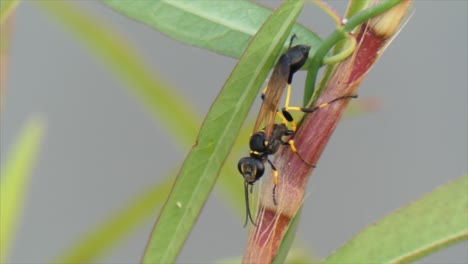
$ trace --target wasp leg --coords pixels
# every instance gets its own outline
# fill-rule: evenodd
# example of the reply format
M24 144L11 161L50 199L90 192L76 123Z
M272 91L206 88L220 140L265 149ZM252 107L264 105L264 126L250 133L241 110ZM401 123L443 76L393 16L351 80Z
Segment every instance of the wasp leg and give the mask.
M308 165L313 168L315 168L317 167L313 164L309 162L302 157L297 150L296 145L295 147L294 141L295 140L291 139L286 143L290 146L292 152L296 153L299 158L305 163Z
M312 113L319 109L323 108L337 101L345 99L356 98L359 96L357 95L346 95L334 99L328 102L324 103L321 104L315 107L310 108L296 107L291 107L287 106L283 107L282 112L286 119L288 119L288 117L292 118L291 113L290 115L289 111L297 111L307 113Z
M307 113L312 113L321 108L323 108L337 101L344 99L356 98L359 96L355 95L348 95L339 97L332 100L328 102L324 103L312 108L293 107L289 107L290 88L288 84L288 91L286 96L286 100L285 107L283 107L282 112L283 120L286 120L289 124L290 122L292 129L293 127L292 131L295 132L296 125L290 112L288 111L297 111ZM315 165L305 160L298 152L293 140L292 139L287 142L293 152L297 154L302 161L308 165L314 168L316 167Z
M276 168L272 162L269 159L267 160L271 167L273 174L273 179L274 187L272 191L272 196L273 202L275 206L277 205L276 196L276 190L278 182L278 174L279 174Z

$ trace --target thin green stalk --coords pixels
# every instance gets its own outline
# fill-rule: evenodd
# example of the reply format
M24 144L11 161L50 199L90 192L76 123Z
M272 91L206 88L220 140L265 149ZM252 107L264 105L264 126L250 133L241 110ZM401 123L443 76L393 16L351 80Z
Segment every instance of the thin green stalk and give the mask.
M349 19L341 28L337 28L323 43L317 50L312 59L309 70L310 74L308 82L310 86L304 90L304 104L309 108L321 93L321 88L314 91L318 72L323 63L324 58L335 45L347 36L347 33L352 31L358 26L369 19L378 15L390 9L401 2L403 0L389 0L380 3L365 10L361 11Z

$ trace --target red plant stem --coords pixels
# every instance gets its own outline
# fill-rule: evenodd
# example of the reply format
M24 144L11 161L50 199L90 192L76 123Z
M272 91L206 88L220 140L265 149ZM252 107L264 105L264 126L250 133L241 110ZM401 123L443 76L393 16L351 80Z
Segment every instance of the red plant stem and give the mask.
M264 180L262 185L259 204L260 208L256 221L258 226L251 232L244 258L242 263L272 263L290 222L302 204L306 185L312 170L310 166L303 162L289 147L285 146L278 151L273 162L280 173L276 194L277 206L273 202L272 198L273 180ZM355 95L360 84L383 51L391 38L397 31L398 27L394 27L395 21L399 26L412 1L406 1L386 13L392 13L393 9L398 9L397 18L393 11L392 29L391 33L375 26L384 19L378 17L363 25L359 28L356 38L358 45L352 56L338 65L319 99L317 101L317 105L328 102L336 98L346 95ZM306 116L294 137L296 147L303 158L312 164L316 164L342 115L350 99L345 99L337 101Z

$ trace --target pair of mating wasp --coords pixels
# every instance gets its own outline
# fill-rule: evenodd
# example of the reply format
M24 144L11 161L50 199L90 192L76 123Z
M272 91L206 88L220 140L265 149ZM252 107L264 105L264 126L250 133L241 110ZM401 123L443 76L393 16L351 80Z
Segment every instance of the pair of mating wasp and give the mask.
M349 98L354 98L358 97L354 95L343 96L326 103L311 108L289 107L289 101L291 90L291 84L293 76L305 63L309 54L310 46L304 45L298 45L291 47L294 39L297 35L292 35L288 50L280 57L274 68L267 86L262 93L263 102L254 126L254 133L250 138L249 144L251 150L249 156L240 159L238 163L238 169L244 178L244 186L246 209L246 215L245 226L249 220L255 225L254 221L251 214L249 204L249 186L252 193L253 184L263 176L265 169L265 163L268 163L272 169L274 186L272 195L274 204L276 204L276 198L275 194L278 181L278 172L271 161L268 156L276 153L281 145L289 145L292 151L296 153L302 161L311 166L316 167L308 162L298 153L296 148L292 139L286 141L282 138L293 136L296 130L296 125L289 111L300 111L306 113L312 113L319 109L339 100ZM287 86L287 91L285 104L280 114L278 111L279 102ZM274 123L277 116L282 120L281 124ZM264 123L264 128L259 130L261 123ZM286 125L290 125L291 129Z

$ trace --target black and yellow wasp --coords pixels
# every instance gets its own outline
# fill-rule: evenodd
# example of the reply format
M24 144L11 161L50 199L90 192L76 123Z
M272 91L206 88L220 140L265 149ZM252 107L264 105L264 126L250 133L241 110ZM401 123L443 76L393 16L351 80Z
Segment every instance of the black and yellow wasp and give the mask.
M311 113L336 101L341 99L355 97L357 96L345 96L337 98L331 101L312 108L289 107L289 101L293 76L305 63L309 54L310 46L304 45L298 45L291 47L296 34L291 37L289 48L279 59L274 68L267 86L262 93L262 97L263 101L253 129L254 132L249 141L250 149L250 155L239 160L238 165L238 169L244 178L244 188L246 208L246 215L245 226L249 220L255 225L250 211L249 202L249 185L251 186L250 193L252 190L253 184L263 176L265 169L265 163L268 162L272 170L274 186L273 191L273 202L276 204L275 192L278 181L278 172L274 164L270 161L269 156L275 154L281 145L289 145L292 151L296 153L304 162L314 167L314 165L306 161L302 157L297 151L293 140L284 140L283 138L291 136L295 133L296 126L291 115L287 110L301 111L307 113ZM285 102L282 113L278 112L279 102L284 92L287 87L287 92ZM281 119L282 123L278 124L275 122L276 116ZM263 123L264 129L258 130ZM286 125L289 124L291 128Z

